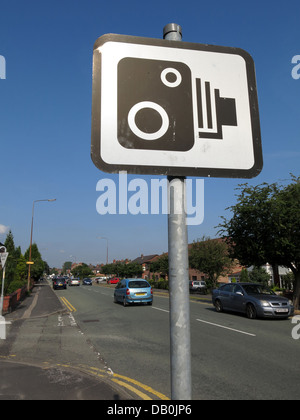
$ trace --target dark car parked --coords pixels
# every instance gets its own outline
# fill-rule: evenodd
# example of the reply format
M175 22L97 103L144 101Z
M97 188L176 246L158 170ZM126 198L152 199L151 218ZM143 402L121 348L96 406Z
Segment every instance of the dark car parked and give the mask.
M294 307L292 302L286 298L277 295L270 289L260 284L248 283L232 283L223 285L218 289L213 290L212 295L212 300L217 312L227 311L233 311L247 314L247 318L254 319L258 317L267 318L287 318L294 314Z
M92 286L92 280L88 278L84 278L82 284L85 285Z
M67 283L65 279L66 278L61 277L57 277L53 279L53 288L54 290L61 289L67 289Z

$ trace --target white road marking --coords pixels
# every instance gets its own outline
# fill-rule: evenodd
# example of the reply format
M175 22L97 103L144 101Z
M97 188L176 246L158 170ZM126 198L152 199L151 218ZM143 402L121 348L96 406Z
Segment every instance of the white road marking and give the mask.
M257 335L253 334L239 330L228 327L213 323L198 319L195 319L199 322L200 322L214 326L225 329L242 334L254 337L257 337L255 336Z
M152 305L153 310L154 309L168 313L170 312L168 310L160 309L162 308L153 307Z

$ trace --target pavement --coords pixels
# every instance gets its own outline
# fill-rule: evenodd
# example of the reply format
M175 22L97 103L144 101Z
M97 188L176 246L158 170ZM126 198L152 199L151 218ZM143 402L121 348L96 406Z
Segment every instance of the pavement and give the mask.
M6 328L5 339L0 339L0 400L100 400L104 401L117 400L132 400L137 398L133 393L114 382L112 373L108 371L105 363L81 332L72 316L63 305L47 282L36 284L30 296L23 300L15 311L5 316Z

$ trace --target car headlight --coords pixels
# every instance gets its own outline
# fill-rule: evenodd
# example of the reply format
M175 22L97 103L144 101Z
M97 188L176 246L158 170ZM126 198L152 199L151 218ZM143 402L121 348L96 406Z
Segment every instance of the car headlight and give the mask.
M269 302L267 301L261 301L261 305L264 307L270 307L271 306Z
M289 305L292 306L293 306L293 303L290 299L289 301Z

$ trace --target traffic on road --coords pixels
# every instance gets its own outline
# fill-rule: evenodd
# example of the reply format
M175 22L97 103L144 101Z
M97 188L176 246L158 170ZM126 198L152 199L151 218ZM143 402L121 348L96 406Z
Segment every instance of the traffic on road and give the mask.
M20 308L7 317L7 340L0 340L0 354L2 362L24 363L36 370L37 365L47 370L48 376L36 374L37 381L32 381L31 387L21 391L21 382L30 380L19 377L20 388L18 392L29 397L35 385L38 389L36 394L39 398L44 395L39 387L38 378L48 379L48 385L42 385L53 395L52 380L56 381L56 392L61 388L60 395L65 395L65 384L72 382L76 388L74 396L83 395L87 398L86 390L81 390L80 379L66 379L83 374L95 381L100 381L103 392L99 397L116 395L122 399L153 400L171 400L170 323L170 304L168 291L154 289L143 279L124 279L114 285L92 279L92 287L83 280L78 287L70 286L68 279L57 278L42 282L34 288L32 296L26 299ZM220 298L218 294L191 293L189 306L191 331L192 400L229 400L300 399L299 333L300 319L279 311L283 318L250 317L246 310L237 312L222 301L222 313L216 301ZM277 309L289 308L273 294L262 288L263 293L258 301L265 308L275 308L274 303L281 302ZM254 286L239 284L244 294L226 296L230 299L248 299ZM7 374L6 381L14 381L13 374ZM71 376L63 369L71 369Z
M220 313L218 306L214 307L215 300L212 296L191 294L190 300L192 348L193 399L282 399L299 398L300 367L298 361L299 341L292 339L293 318L272 320L261 318L247 317L247 313L237 313L226 306L226 312ZM125 295L130 282L123 283L119 282L117 286L104 283L95 283L93 288L75 288L55 291L58 298L70 304L71 312L77 324L100 354L111 371L145 384L160 393L170 398L170 383L169 302L168 292L153 290L153 305L133 305L130 310L124 312L123 305L113 304L117 301L124 303L123 299L117 290L125 290ZM289 381L282 384L282 377L288 377ZM281 354L287 354L288 358L283 358Z

